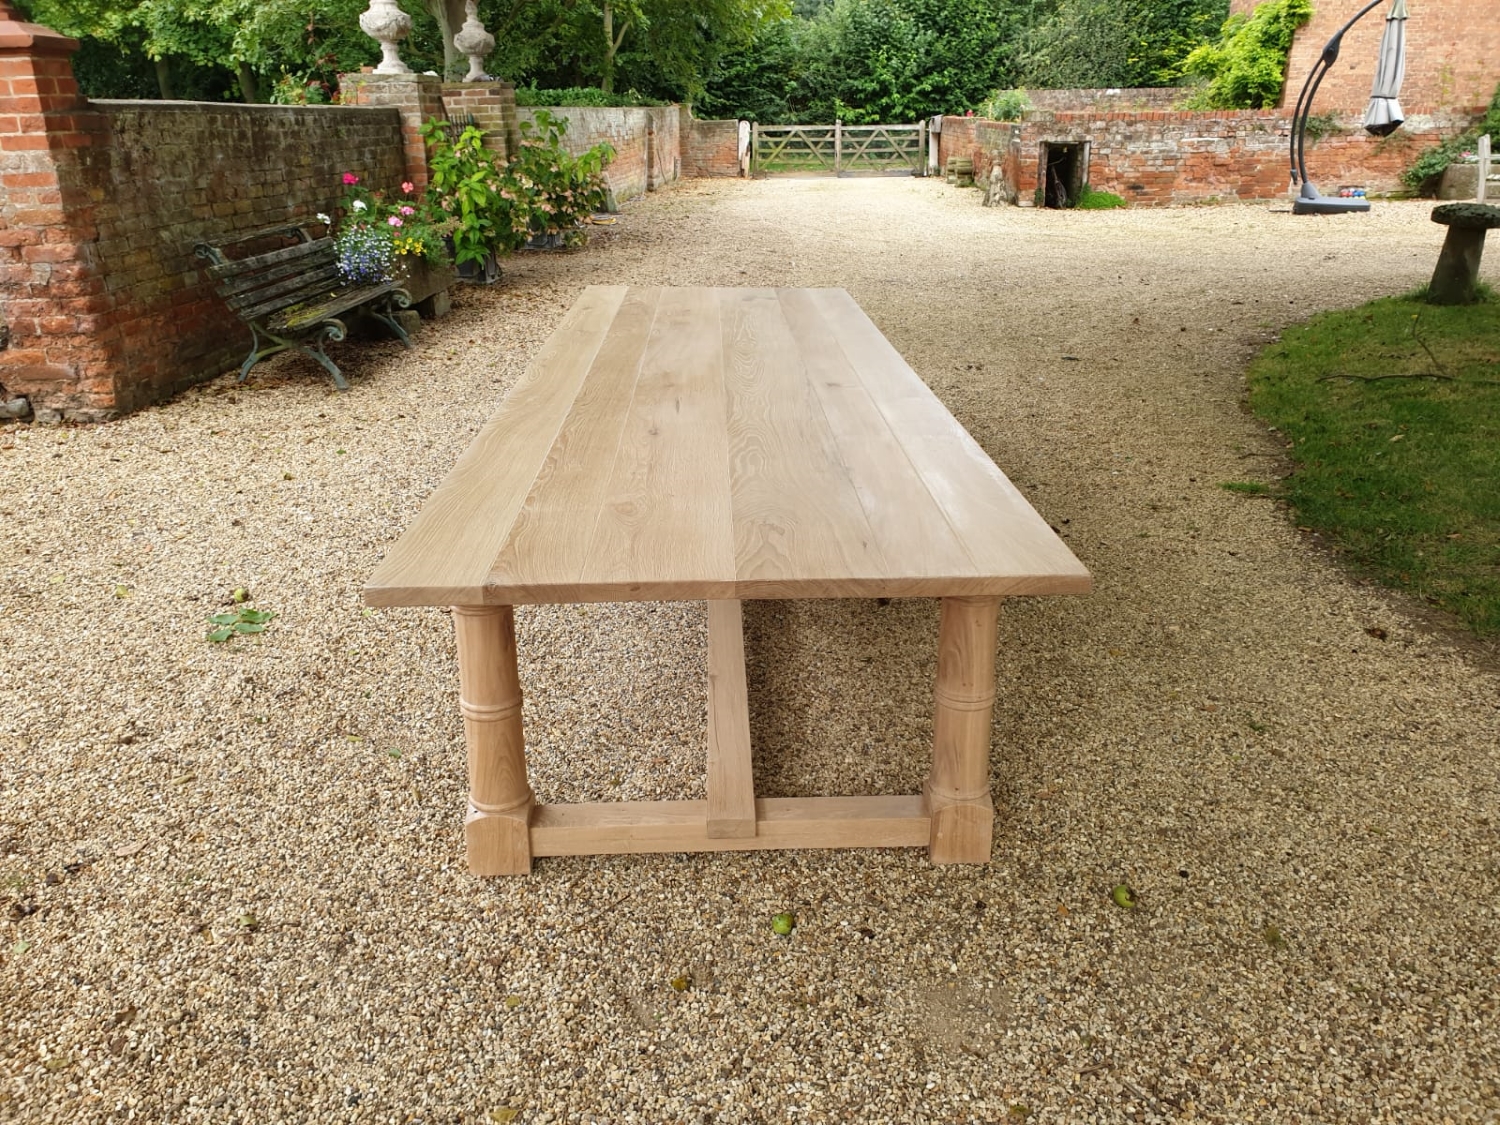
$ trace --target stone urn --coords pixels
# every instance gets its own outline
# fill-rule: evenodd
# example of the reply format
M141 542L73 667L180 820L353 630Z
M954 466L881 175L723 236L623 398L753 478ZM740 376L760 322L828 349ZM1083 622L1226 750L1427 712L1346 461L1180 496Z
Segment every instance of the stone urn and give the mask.
M402 10L394 0L370 0L369 8L360 16L359 23L362 30L381 45L383 60L375 69L375 74L409 74L412 70L399 58L398 43L410 34L412 23L411 17Z
M466 19L453 41L454 47L469 58L469 70L462 80L466 82L492 81L491 77L484 70L483 61L494 48L496 43L494 36L486 31L479 19L477 9L477 0L466 0Z

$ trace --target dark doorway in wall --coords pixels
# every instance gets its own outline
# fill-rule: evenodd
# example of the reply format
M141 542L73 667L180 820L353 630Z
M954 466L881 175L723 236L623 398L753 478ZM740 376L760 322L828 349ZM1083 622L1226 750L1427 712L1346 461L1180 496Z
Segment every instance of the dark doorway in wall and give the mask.
M1086 145L1082 143L1066 143L1044 142L1041 146L1043 205L1048 208L1068 208L1076 205L1085 183Z

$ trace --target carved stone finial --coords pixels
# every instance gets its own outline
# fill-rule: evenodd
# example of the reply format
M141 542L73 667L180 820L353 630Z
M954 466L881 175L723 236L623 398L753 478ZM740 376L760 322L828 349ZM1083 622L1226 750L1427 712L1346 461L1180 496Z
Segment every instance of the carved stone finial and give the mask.
M469 70L462 80L466 82L491 81L491 77L484 70L483 64L486 56L493 50L496 44L494 36L486 31L479 19L477 9L477 0L465 0L466 19L461 29L454 37L453 45L462 53L468 56L470 64Z
M370 0L369 8L358 18L361 29L381 45L383 60L375 69L376 74L411 74L410 68L399 58L397 44L410 34L412 24L411 17L399 8L395 0Z

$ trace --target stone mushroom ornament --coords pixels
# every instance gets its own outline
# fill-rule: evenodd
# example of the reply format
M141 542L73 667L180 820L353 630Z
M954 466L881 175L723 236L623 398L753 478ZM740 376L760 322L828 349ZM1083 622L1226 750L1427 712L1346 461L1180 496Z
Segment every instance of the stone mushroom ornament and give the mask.
M411 17L398 6L395 0L370 0L369 8L359 16L359 25L364 32L379 43L382 51L382 61L375 69L375 74L409 74L412 70L399 58L398 43L410 34L412 23Z
M1488 230L1500 227L1500 207L1485 204L1460 202L1441 205L1435 208L1431 217L1434 222L1447 226L1448 231L1429 285L1427 302L1438 305L1474 304L1479 300L1478 277L1485 237Z
M486 31L478 16L476 0L467 0L465 5L466 19L453 41L454 47L469 58L469 70L462 80L466 82L483 82L493 80L484 70L484 60L497 44L494 36Z

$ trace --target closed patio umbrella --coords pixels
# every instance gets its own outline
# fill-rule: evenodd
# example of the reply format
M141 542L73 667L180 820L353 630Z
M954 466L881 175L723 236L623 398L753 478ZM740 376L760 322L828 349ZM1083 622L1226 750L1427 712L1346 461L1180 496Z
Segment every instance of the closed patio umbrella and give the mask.
M1367 131L1376 136L1388 136L1402 124L1404 117L1398 98L1404 76L1405 62L1405 22L1408 17L1405 0L1393 0L1381 39L1378 61L1364 124Z

